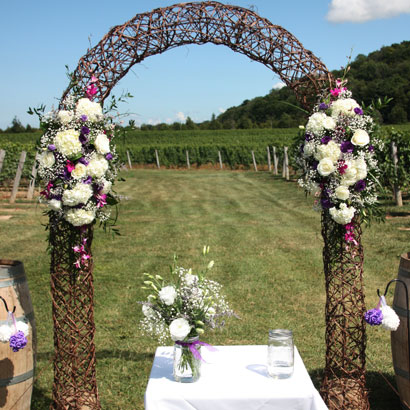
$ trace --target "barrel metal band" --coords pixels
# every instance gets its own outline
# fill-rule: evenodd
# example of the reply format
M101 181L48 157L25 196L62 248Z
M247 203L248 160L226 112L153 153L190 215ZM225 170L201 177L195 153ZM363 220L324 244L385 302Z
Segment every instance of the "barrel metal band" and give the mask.
M6 281L4 281L0 282L0 288L9 287L9 286L13 286L20 283L26 282L26 280L25 276L23 276L18 278Z
M19 321L27 323L28 322L32 321L34 318L34 311L30 312L26 315L18 316L20 317L15 317L16 321ZM2 325L6 325L10 322L7 320L0 320L0 326Z
M399 276L404 276L402 277L410 278L410 271L406 269L402 268L404 267L399 267L399 271L398 272Z
M15 277L23 274L24 276L24 268L23 270L21 263L20 266L18 265L14 268L16 269L7 270L9 269L0 269L0 279L5 279Z
M25 381L33 377L34 373L34 369L31 369L31 370L25 373L18 375L14 377L4 379L0 379L0 387L4 387L20 383Z
M400 376L409 380L410 380L410 377L409 372L402 369L394 366L394 370L396 375Z

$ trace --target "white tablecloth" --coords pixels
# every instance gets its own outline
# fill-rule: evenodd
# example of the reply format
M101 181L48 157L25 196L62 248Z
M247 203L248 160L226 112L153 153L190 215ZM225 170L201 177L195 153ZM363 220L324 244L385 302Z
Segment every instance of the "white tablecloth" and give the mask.
M201 377L196 383L178 383L173 380L172 370L173 358L173 347L161 347L157 349L145 395L145 410L327 410L326 405L313 385L297 349L295 347L295 366L294 373L290 379L274 380L268 376L266 364L267 356L267 346L216 346L218 352L210 352L205 347L201 347L201 354L207 363L202 363Z

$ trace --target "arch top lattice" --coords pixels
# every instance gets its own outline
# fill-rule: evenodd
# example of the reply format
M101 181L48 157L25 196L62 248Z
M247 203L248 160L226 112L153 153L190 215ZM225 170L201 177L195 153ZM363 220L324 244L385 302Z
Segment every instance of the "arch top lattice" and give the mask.
M224 45L250 58L263 64L276 73L286 85L292 88L303 105L307 107L313 102L316 96L332 79L325 65L308 50L290 33L280 26L273 24L253 11L245 8L210 1L177 4L137 15L126 23L113 27L96 46L91 49L80 59L74 74L80 87L84 88L93 75L98 79L98 93L96 97L101 103L106 99L117 82L126 75L133 65L138 63L150 56L162 53L169 49L184 45L212 43L218 45ZM71 85L63 93L63 98L69 93Z

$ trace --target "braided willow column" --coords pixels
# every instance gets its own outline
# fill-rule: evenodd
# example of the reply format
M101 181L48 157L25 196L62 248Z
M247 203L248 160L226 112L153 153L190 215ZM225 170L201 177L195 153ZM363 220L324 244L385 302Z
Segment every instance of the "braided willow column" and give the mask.
M365 382L365 356L366 340L364 316L365 308L363 286L363 248L361 244L361 233L360 220L356 217L352 222L354 226L354 235L356 243L346 242L344 236L346 232L345 227L333 221L327 209L322 212L322 234L324 241L323 255L326 286L326 362L324 376L321 388L321 394L330 410L370 410Z
M92 270L92 258L85 260L80 270L74 265L79 255L74 252L73 246L84 244L86 253L91 256L91 246L93 230L92 225L77 228L66 222L50 219L51 274L52 309L54 325L54 344L55 348L54 367L53 402L50 409L57 410L67 409L76 410L100 409L96 380L94 335L95 331L93 307L93 296L94 292Z

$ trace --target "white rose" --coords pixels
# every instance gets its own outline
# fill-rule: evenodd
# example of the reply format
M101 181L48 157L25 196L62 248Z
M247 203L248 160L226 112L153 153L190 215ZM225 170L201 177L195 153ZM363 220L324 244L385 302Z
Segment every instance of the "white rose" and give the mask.
M71 173L71 176L75 179L79 179L85 177L87 173L87 168L84 164L80 163L77 163L74 169Z
M65 219L74 226L81 226L89 224L95 219L95 212L82 209L70 209L65 216Z
M334 207L330 208L329 212L334 221L339 224L344 225L350 223L354 216L354 214L356 210L354 207L348 207L345 203L341 203L338 210L336 207Z
M108 161L102 156L100 155L94 155L90 161L87 167L87 174L92 177L100 178L104 176L109 167Z
M341 181L341 185L347 186L351 186L357 182L357 170L355 166L355 162L347 161L345 161L345 165L347 165L345 172L342 176Z
M324 176L328 176L329 175L335 171L335 167L332 160L329 158L323 158L319 163L317 167L317 171L318 171L320 175Z
M81 183L77 183L72 190L68 189L64 191L62 200L64 205L71 206L75 206L79 204L85 204L93 194L92 187L88 184Z
M57 211L61 209L61 201L56 199L51 199L48 203L49 208L52 210Z
M345 99L339 99L332 103L331 107L332 117L336 118L341 114L349 116L353 116L356 115L354 111L355 108L360 108L359 104L353 99L349 98Z
M101 120L103 115L101 105L97 103L91 101L87 98L82 98L77 102L76 111L77 116L81 116L83 115L87 116L87 119L92 122L100 121Z
M303 153L305 157L309 157L313 155L315 151L315 144L312 142L307 142L304 144Z
M94 144L98 153L103 155L109 153L110 151L109 140L105 134L98 134L96 138L95 139Z
M352 137L351 142L353 145L362 147L366 145L370 142L370 138L368 134L365 130L359 129L355 131Z
M162 288L159 292L159 296L160 300L166 304L168 306L172 305L174 302L177 295L176 289L172 286L167 286Z
M73 118L74 117L74 113L71 111L62 110L58 112L57 117L59 121L63 124L66 124L70 122Z
M336 198L340 200L346 200L348 199L350 195L349 190L346 186L341 185L336 188L335 191Z
M64 155L68 157L75 155L80 154L82 149L82 145L80 141L79 142L79 137L80 133L73 129L70 129L58 132L54 140L54 144L57 150Z
M53 152L48 151L44 151L40 156L39 161L41 165L45 168L51 168L55 163L55 157L53 153Z
M181 341L185 339L191 331L191 327L186 319L182 318L179 318L172 321L169 327L170 332L172 340L175 341Z

